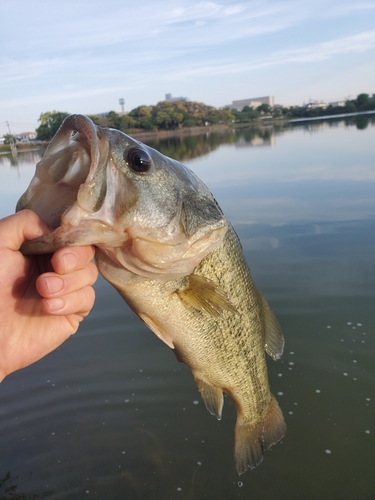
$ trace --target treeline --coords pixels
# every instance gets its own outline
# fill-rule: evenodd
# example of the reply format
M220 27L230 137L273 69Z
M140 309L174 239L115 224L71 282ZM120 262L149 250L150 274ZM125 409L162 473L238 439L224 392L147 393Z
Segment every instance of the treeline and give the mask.
M266 118L280 119L281 118L287 119L316 117L347 113L354 113L375 110L375 99L370 97L368 94L363 93L358 95L356 99L352 100L347 100L344 105L338 106L328 105L326 108L319 105L310 104L300 107L284 107L280 106L272 107L267 104L263 104L255 109L245 105L242 111L231 110L235 118L235 121L244 123Z
M230 123L235 119L230 109L217 109L202 103L179 101L174 102L162 101L154 106L139 106L126 114L122 114L112 111L104 115L88 115L96 125L113 128L129 133L139 131L174 130L189 127L214 125L221 123ZM53 111L52 112L42 113L39 119L41 123L37 130L37 138L41 140L47 140L51 139L68 113Z
M180 101L171 102L163 100L154 106L139 106L126 114L122 114L112 111L104 115L89 115L95 124L100 126L114 128L130 134L141 131L176 130L189 127L239 123L251 123L267 119L286 119L314 117L345 113L352 113L375 110L375 99L370 98L368 94L359 94L356 99L346 101L344 106L312 107L307 106L286 108L278 106L272 107L267 104L263 104L256 108L246 106L240 111L233 109L218 109L201 103ZM41 113L39 120L41 125L36 129L38 140L50 140L57 131L63 120L69 113L56 111Z
M317 107L305 108L307 107L297 108L290 108L288 116L294 118L315 117L332 115L346 113L355 113L375 110L375 99L370 97L368 94L363 93L358 95L356 99L352 100L347 100L344 105L335 106L329 105L325 108Z

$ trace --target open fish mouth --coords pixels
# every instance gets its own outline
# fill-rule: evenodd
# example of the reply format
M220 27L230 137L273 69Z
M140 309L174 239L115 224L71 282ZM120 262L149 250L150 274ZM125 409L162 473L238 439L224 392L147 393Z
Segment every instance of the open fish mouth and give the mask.
M17 203L16 212L26 209L33 210L55 230L51 233L31 241L26 241L20 249L24 255L51 253L64 246L85 245L98 245L121 246L127 239L127 234L118 227L119 218L136 198L134 190L121 169L117 168L112 157L114 143L118 142L117 131L96 126L89 118L83 115L69 115L64 121L49 145L42 159L36 166L35 174L29 186ZM130 139L122 133L122 150L128 148Z
M35 175L30 185L17 203L16 212L29 206L48 223L55 228L59 226L61 217L65 210L77 202L82 209L92 213L98 211L103 204L106 192L106 176L103 167L108 161L108 142L101 137L100 130L90 119L81 115L70 115L65 120L49 145L42 160L37 164Z
M165 280L189 274L209 252L222 243L227 227L226 219L206 186L190 171L180 164L117 130L96 126L88 117L81 115L70 115L64 121L48 147L42 160L37 164L35 174L27 190L21 197L15 210L31 209L55 230L51 233L23 244L21 250L24 255L51 253L64 246L93 245L102 250L112 261L136 274L151 278L157 277Z

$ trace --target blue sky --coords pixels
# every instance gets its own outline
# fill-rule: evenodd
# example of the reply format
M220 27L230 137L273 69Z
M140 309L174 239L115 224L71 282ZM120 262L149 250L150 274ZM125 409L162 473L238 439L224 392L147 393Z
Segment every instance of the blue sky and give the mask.
M14 133L35 129L41 112L53 110L90 114L112 110L120 110L119 98L125 98L125 109L130 110L142 104L157 104L168 93L219 107L238 99L274 94L276 104L299 105L312 99L327 101L341 100L363 92L375 94L375 0L257 0L253 1L145 0L63 0L1 0L0 5L0 134L7 133L6 120Z

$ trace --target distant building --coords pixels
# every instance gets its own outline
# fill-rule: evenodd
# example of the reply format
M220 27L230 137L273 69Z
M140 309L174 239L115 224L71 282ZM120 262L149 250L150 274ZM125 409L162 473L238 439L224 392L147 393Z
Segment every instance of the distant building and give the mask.
M232 104L225 106L225 108L235 109L238 111L242 111L242 109L246 106L248 106L254 109L258 107L263 104L267 104L272 107L274 107L274 96L265 96L263 97L258 97L232 101Z
M189 101L189 98L187 97L173 97L171 93L167 93L166 95L165 93L165 101L172 102L181 101L185 101L185 102Z
M13 136L16 142L26 143L36 139L37 135L35 132L22 132Z
M303 105L303 108L306 109L311 109L318 108L325 109L329 106L327 104L322 101L311 101L308 103Z
M344 101L338 101L334 102L330 102L329 105L333 107L345 106L346 104L346 102Z

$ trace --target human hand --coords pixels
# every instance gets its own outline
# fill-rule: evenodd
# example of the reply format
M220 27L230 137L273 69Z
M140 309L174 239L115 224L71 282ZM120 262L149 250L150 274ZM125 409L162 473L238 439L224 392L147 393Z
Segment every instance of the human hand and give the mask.
M63 247L53 254L24 257L18 249L25 240L37 238L52 231L33 211L25 210L0 220L0 383L5 376L38 360L59 346L71 335L77 331L79 324L90 311L94 303L95 295L92 286L97 279L98 271L93 262L94 250L92 246L72 247Z

